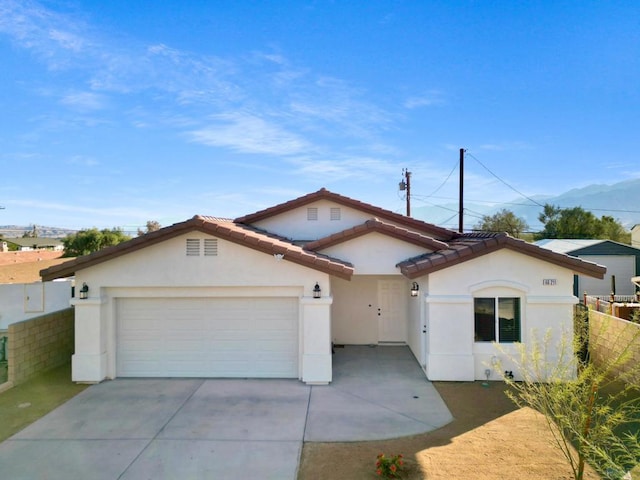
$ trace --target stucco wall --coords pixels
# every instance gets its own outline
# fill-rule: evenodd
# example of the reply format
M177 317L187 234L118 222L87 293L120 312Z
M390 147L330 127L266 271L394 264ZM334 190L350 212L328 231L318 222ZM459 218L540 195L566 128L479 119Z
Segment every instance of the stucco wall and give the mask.
M46 313L53 312L63 309L68 308L71 297L71 281L57 281L53 282L36 282L28 284L0 284L0 330L8 329L9 324L40 316Z
M356 275L399 275L397 264L402 261L426 253L425 249L376 232L368 234L323 250L321 253L353 263Z
M74 336L74 311L71 307L67 309L51 313L28 320L11 324L8 330L9 334L8 355L8 382L14 385L20 384L36 374L41 373L70 361L73 352Z
M317 280L320 284L324 295L330 295L330 286L327 275L282 259L277 261L273 256L218 238L218 256L186 256L186 238L215 238L199 232L192 232L94 266L77 272L76 277L76 286L86 282L90 288L89 297L100 296L99 287L223 287L246 286L304 286L306 294L310 295Z
M86 282L90 289L88 300L74 300L77 321L75 353L72 362L73 381L96 382L116 376L116 313L115 304L118 298L190 297L254 297L259 296L274 297L287 296L300 298L299 323L298 331L302 332L300 356L304 371L300 375L309 383L325 383L330 380L330 368L327 374L326 364L330 361L330 324L331 286L327 274L290 262L285 258L279 261L270 255L218 238L218 256L186 256L186 239L216 238L199 232L192 232L76 272L76 285ZM321 286L323 302L305 303L303 299L311 297L316 281ZM319 332L323 334L313 338L305 338L306 332ZM318 323L313 329L307 322Z
M425 299L428 311L427 374L431 380L458 380L465 381L486 379L484 371L499 359L505 365L505 369L514 369L508 358L516 353L513 345L502 344L503 353L490 342L474 342L474 297L498 297L515 296L521 298L521 326L522 342L527 344L535 330L541 336L551 327L555 339L560 338L572 325L572 306L578 300L572 296L573 272L508 250L501 250L429 275L428 288ZM492 379L497 379L496 373L492 373ZM518 371L513 373L518 379Z
M332 234L361 224L375 216L328 200L320 200L255 223L255 226L295 240L316 240ZM307 220L307 208L318 208L318 220ZM341 220L330 220L330 210L333 207L339 208L341 213ZM386 223L397 224L386 219Z
M403 304L398 312L401 321L408 323L408 313L405 302L409 302L409 281L399 275L354 275L350 282L332 277L332 289L334 301L332 307L332 342L340 344L361 345L376 344L380 341L379 334L379 321L378 308L380 307L378 295L378 282L385 280L398 280L406 284L406 288L399 300ZM412 332L408 331L408 337L412 337Z
M614 374L623 376L630 375L638 381L638 367L640 363L640 325L593 310L589 310L589 344L591 359L598 366L605 368L612 362L620 364L612 369ZM619 358L619 362L614 361Z

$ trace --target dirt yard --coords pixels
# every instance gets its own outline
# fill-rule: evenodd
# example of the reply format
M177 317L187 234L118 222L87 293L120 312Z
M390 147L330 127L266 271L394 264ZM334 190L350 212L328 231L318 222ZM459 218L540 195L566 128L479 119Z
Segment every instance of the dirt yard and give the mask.
M61 258L63 252L59 251L58 252L43 250L37 251L15 252L0 252L0 283L29 283L42 280L39 274L40 270L71 260L71 258Z
M308 443L304 445L298 480L313 480L326 478L369 479L379 478L375 473L376 456L382 452L387 456L402 453L406 461L406 470L402 478L413 480L423 479L434 480L502 480L513 479L544 480L567 480L573 478L570 468L559 451L553 446L551 437L541 415L531 409L519 409L505 396L503 384L496 382L485 388L480 383L435 382L436 387L447 404L455 420L447 426L427 434L382 441L345 443ZM590 469L584 477L591 480L601 478Z

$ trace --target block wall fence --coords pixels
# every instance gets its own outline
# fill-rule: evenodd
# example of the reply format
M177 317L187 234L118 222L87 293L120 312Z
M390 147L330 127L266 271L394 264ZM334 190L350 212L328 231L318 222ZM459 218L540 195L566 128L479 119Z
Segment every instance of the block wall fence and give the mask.
M8 383L14 386L24 382L33 376L69 362L74 351L74 308L68 308L27 320L10 324L8 330Z
M605 367L611 362L615 362L615 358L621 358L620 365L616 365L612 373L624 377L632 373L638 374L638 365L640 365L640 325L623 319L590 309L589 314L589 348L591 360L598 366ZM634 381L640 380L634 377Z

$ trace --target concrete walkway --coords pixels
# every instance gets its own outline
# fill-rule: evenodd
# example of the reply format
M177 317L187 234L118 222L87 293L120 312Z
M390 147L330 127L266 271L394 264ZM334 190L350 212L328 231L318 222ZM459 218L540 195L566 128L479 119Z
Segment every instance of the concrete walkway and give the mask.
M253 478L295 480L303 441L349 441L381 439L426 432L447 424L452 417L436 390L425 378L407 347L348 347L337 349L334 358L334 380L330 386L308 386L296 380L188 379L120 379L93 386L0 445L0 470L2 478L21 479L190 479L214 478L219 479Z

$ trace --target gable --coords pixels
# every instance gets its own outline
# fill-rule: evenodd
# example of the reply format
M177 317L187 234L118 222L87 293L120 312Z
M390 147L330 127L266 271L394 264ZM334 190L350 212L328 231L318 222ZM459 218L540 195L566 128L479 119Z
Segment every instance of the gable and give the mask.
M361 275L365 274L378 275L400 273L397 264L403 260L425 253L425 248L378 232L372 232L325 248L319 251L333 257L340 258L350 262L354 267L354 273Z
M462 234L448 243L447 248L442 249L403 261L399 265L403 274L410 279L451 267L503 249L507 249L540 261L560 266L574 272L602 279L607 268L568 255L555 252L510 236L506 233L494 234L473 233L471 234Z
M76 271L81 270L103 263L112 261L120 257L140 250L147 249L155 245L186 234L197 232L234 243L250 249L272 256L276 254L281 255L284 260L308 267L315 270L349 279L354 269L348 264L342 261L304 250L300 247L275 236L244 226L235 224L229 221L208 217L196 216L191 219L135 238L115 246L109 247L58 266L51 267L40 272L44 281L74 275Z
M317 191L290 201L235 219L236 223L251 225L271 231L295 240L314 240L354 226L373 216L386 222L429 235L440 240L450 239L455 235L453 231L362 202L334 193L323 188ZM299 231L289 225L307 217L308 208L318 208L318 222L327 222L327 212L331 217L331 208L344 208L350 209L345 216L345 221L332 227L330 223L321 227L319 223L314 226L306 225L309 231ZM320 208L328 206L328 211L321 212ZM287 214L303 209L289 216ZM311 235L305 239L305 234ZM268 222L273 219L273 223Z
M478 286L482 286L486 289L493 285L500 284L503 289L508 285L526 292L530 296L545 295L550 295L554 292L571 292L573 284L573 273L569 270L558 265L540 261L534 258L509 249L501 249L452 266L429 274L429 294L438 295L456 294L467 295L481 291ZM551 279L553 282L544 282ZM496 282L497 278L502 282Z
M295 263L277 259L273 256L228 240L222 239L200 231L192 231L114 258L109 261L88 266L82 269L82 280L92 285L103 285L113 287L121 287L170 286L174 288L207 287L228 287L252 285L278 285L278 278L289 284L295 283L308 284L317 276L317 272ZM215 250L205 244L211 241L215 242ZM197 256L193 246L199 244Z
M327 200L318 200L251 223L252 226L272 232L295 241L305 241L316 240L363 223L371 217L367 213Z

